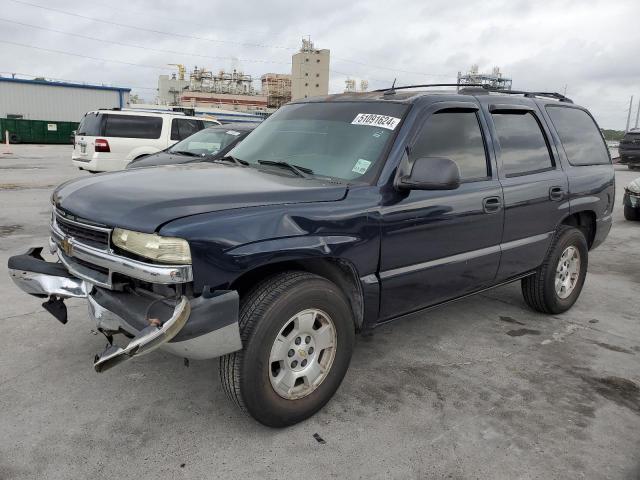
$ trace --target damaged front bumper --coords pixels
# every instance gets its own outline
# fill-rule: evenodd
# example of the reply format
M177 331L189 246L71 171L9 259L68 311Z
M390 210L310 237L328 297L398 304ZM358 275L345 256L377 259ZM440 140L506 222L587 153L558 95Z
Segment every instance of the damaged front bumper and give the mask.
M199 297L189 298L183 295L176 299L162 296L146 291L116 291L97 286L71 274L63 264L48 262L41 257L41 247L9 259L8 265L11 278L23 291L34 296L49 299L42 305L62 322L66 324L66 309L62 301L68 298L87 298L89 317L95 322L97 329L106 335L111 344L105 351L96 356L94 367L99 373L132 358L160 348L178 356L191 359L211 359L242 349L238 323L239 299L236 291L211 291L206 289ZM123 334L131 340L124 346L113 345L110 338L117 333Z

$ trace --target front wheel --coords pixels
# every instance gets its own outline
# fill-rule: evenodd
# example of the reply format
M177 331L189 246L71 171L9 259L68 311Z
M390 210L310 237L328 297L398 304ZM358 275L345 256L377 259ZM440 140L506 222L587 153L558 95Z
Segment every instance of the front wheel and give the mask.
M353 317L348 301L336 285L324 278L310 273L292 271L271 276L249 292L241 302L240 325L243 349L221 358L219 368L222 384L227 395L241 409L263 424L274 427L283 427L297 423L313 415L329 401L339 386L347 370L352 353L355 334Z
M588 264L588 247L584 234L577 228L563 225L557 231L543 264L538 268L535 274L523 279L521 284L523 296L527 304L533 309L543 313L557 314L564 312L573 306L580 294L585 280Z

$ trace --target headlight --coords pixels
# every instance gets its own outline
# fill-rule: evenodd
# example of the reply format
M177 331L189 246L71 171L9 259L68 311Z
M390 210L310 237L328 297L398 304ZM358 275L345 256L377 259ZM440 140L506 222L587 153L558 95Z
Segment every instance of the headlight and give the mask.
M188 242L183 239L170 237L163 237L156 234L149 234L115 228L112 235L112 240L113 244L122 249L127 251L159 262L171 264L191 264L191 257Z
M638 178L631 182L626 188L631 192L636 194L640 194L640 178Z

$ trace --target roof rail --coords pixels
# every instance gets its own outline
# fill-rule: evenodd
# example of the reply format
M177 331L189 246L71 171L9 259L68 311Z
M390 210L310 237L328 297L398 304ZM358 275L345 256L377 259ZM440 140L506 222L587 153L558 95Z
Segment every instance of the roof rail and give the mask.
M96 110L101 111L113 111L147 113L159 113L175 115L186 115L186 113L184 112L172 110L154 109L149 109L126 107L121 108L119 107L114 107L112 108L100 108Z
M435 87L456 87L460 90L465 89L468 87L479 87L487 92L505 94L519 94L529 98L540 97L553 98L562 102L573 103L571 99L557 92L533 92L517 90L504 90L492 87L488 85L479 83L438 83L436 84L421 84L401 86L393 86L389 88L373 90L376 92L384 92L384 95L394 95L396 90L401 90L414 88Z
M389 88L379 89L373 91L378 92L384 92L385 95L390 95L395 94L395 90L401 90L414 88L435 87L463 87L471 86L484 87L484 84L470 84L448 83L438 83L436 84L421 84L401 86L396 87L395 85Z
M575 103L571 99L562 94L555 92L534 92L515 90L502 90L489 87L485 88L490 92L505 94L520 94L526 97L531 98L539 97L552 98L558 100L562 102L571 103Z

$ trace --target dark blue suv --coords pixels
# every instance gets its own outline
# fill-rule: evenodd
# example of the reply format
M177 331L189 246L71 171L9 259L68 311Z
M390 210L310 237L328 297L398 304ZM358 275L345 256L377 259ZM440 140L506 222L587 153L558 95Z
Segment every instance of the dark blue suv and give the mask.
M49 249L60 259L55 264L42 260L40 247L9 259L10 276L25 292L45 298L45 308L66 323L65 297L86 297L91 318L110 343L115 334L128 337L124 347L113 344L94 359L98 372L158 348L192 360L218 357L223 389L238 406L266 425L285 427L315 414L332 396L343 379L351 357L355 334L411 313L520 279L525 302L535 310L556 315L570 308L578 298L586 277L589 251L602 243L610 230L614 200L614 170L602 135L590 113L559 94L514 92L498 93L468 86L459 92L421 91L399 88L380 92L334 95L286 104L225 156L213 162L117 172L66 182L54 192Z

